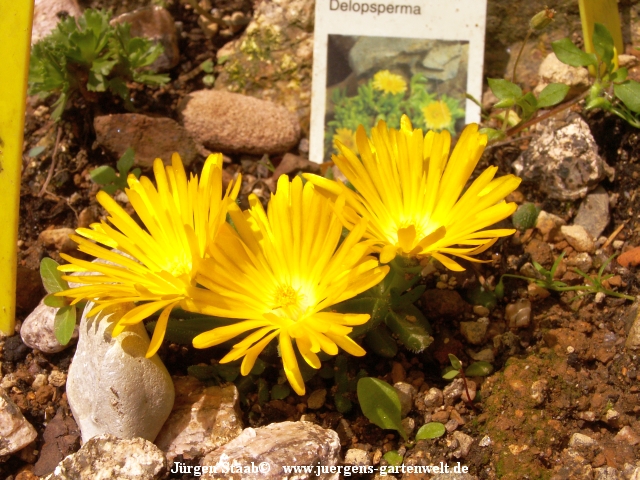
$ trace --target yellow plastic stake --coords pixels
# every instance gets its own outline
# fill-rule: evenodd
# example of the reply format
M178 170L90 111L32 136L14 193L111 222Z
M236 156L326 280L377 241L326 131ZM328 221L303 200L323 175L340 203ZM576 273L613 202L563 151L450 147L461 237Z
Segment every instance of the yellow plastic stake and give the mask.
M585 47L585 51L589 53L594 53L593 37L594 23L600 23L604 25L611 34L618 54L624 53L624 46L622 38L621 25L617 2L617 0L579 0L579 6Z
M0 75L0 330L7 335L14 334L16 287L17 257L17 240L21 163L23 148L23 133L33 11L33 0L1 0L0 5L0 60L3 69Z

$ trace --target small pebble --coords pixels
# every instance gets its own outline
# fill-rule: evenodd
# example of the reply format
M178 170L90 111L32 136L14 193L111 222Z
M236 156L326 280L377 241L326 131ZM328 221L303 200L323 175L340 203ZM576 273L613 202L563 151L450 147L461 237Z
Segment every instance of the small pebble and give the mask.
M47 375L43 374L37 374L35 377L34 381L32 383L32 388L36 389L46 385L47 383Z
M479 445L481 447L486 447L491 445L492 443L492 441L490 437L486 435L480 440Z
M489 309L482 305L475 305L473 308L474 313L478 316L481 317L487 317L490 313Z
M309 409L315 410L316 409L320 409L324 404L326 399L327 393L327 389L320 389L311 393L307 401L307 405Z
M55 370L50 373L50 374L48 378L48 382L53 386L58 387L62 387L66 382L67 375L59 370Z

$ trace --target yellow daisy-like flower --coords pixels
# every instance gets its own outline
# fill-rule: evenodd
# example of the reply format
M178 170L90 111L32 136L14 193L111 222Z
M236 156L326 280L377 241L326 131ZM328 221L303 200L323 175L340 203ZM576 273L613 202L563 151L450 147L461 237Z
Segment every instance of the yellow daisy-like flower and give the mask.
M473 256L489 248L498 238L514 233L514 229L498 229L482 230L511 215L516 209L515 203L505 203L504 198L518 187L521 179L511 174L494 179L498 167L489 167L475 180L463 194L463 189L480 158L488 138L478 132L478 125L472 124L465 128L449 159L451 136L447 131L436 133L430 130L424 137L421 129L413 130L409 118L403 115L400 130L390 129L382 121L373 129L370 141L361 126L356 133L358 149L361 159L349 149L341 147L341 153L332 159L359 193L353 192L343 184L314 175L305 174L305 178L334 198L340 195L346 197L346 205L336 204L346 227L353 228L364 218L368 220L366 237L377 240L381 263L388 263L398 254L426 259L433 256L451 270L460 271L465 269L447 255L475 261Z
M127 325L133 325L162 309L146 357L154 355L163 340L171 310L177 305L194 311L195 307L187 292L194 285L197 271L206 254L208 244L214 242L221 225L225 223L228 206L236 199L241 181L229 185L224 197L222 193L222 154L210 155L205 163L200 180L193 174L188 181L180 157L174 153L171 166L165 167L160 159L156 159L153 166L157 187L144 175L139 180L132 174L127 179L129 187L125 192L145 228L140 227L106 192L100 191L96 198L109 214L108 222L92 224L90 229L80 227L72 237L80 251L111 263L90 262L61 254L70 263L58 267L63 272L80 272L78 276L62 276L66 280L84 285L61 292L56 295L71 297L74 303L84 300L95 301L95 306L87 315L91 316L111 305L132 302L143 302L125 314L115 325L112 335L118 336Z
M425 120L426 129L439 131L448 128L452 121L452 114L447 104L443 100L433 101L421 109Z
M339 142L343 145L352 150L356 150L355 133L351 129L347 128L337 128L333 137L333 144L337 150L337 146L336 142Z
M407 84L404 78L400 75L392 73L388 70L383 70L377 72L374 76L372 85L374 89L386 93L395 94L404 93L407 88Z
M228 209L235 228L225 225L211 251L212 259L204 261L197 282L207 289L194 289L194 297L204 314L244 319L234 324L217 328L199 335L192 341L195 348L205 348L220 344L240 335L248 333L220 362L224 363L242 358L241 373L246 376L251 370L257 357L269 342L277 336L286 375L294 390L301 395L306 391L293 347L294 343L304 360L313 368L320 369L319 351L335 356L340 348L357 357L366 352L348 336L353 326L365 323L370 318L369 314L343 314L327 311L332 305L353 297L380 282L388 272L389 266L380 266L376 258L371 255L373 241L360 241L366 229L366 221L360 220L344 241L339 245L343 225L334 213L331 203L309 183L303 186L301 178L295 178L292 182L284 175L278 179L276 195L272 195L266 214L257 197L250 196L250 210L243 212L235 205Z

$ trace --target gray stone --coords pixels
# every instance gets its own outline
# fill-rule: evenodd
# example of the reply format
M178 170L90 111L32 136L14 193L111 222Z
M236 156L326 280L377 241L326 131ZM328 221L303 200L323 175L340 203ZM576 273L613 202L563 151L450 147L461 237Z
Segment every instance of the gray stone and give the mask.
M39 236L38 239L45 248L52 248L59 252L68 253L72 253L76 251L77 245L69 236L75 234L75 230L70 228L62 227L64 228L50 228L42 231Z
M458 447L453 453L454 457L459 458L465 458L468 454L470 449L473 442L473 438L459 431L456 431L452 434L454 439L458 442Z
M189 93L181 106L181 114L184 126L195 139L209 149L226 153L269 154L284 153L296 145L300 135L300 128L297 118L285 108L270 102L243 95L218 90L201 90Z
M588 194L581 204L573 223L576 225L580 225L590 234L593 239L597 239L602 233L610 222L609 197L606 191L599 185L594 191Z
M361 36L349 51L349 63L356 76L360 76L384 69L392 69L401 65L414 65L427 57L429 52L436 43L435 40L403 38L398 37L390 38L371 36ZM445 65L441 62L440 66ZM435 57L432 62L436 61Z
M201 465L221 468L226 464L242 467L262 466L262 471L242 473L213 473L209 472L201 477L204 480L272 480L292 477L285 476L282 467L293 465L321 465L327 468L338 464L340 449L340 442L337 433L332 430L326 430L317 425L306 422L281 422L254 429L250 428L245 429L240 436L205 456L201 461ZM295 478L301 480L313 478L329 479L338 478L335 474L322 474L317 478L314 473L296 475Z
M48 35L55 29L61 18L59 14L63 13L73 17L78 17L83 15L77 0L35 0L33 18L33 25L31 39L32 45Z
M569 124L560 128L553 122L547 123L542 129L541 135L533 140L527 150L523 152L513 165L516 175L521 176L524 182L534 183L551 198L562 200L574 200L585 197L590 189L594 188L602 180L607 176L612 177L614 172L597 153L598 148L586 122L577 116L573 116Z
M154 117L132 113L101 116L94 117L94 128L96 132L96 142L107 150L111 155L120 158L130 146L135 152L135 164L147 168L151 167L156 158L162 159L165 164L169 164L173 153L178 152L185 166L190 165L198 154L198 146L183 127L170 118Z
M606 466L608 467L600 467L594 469L594 480L622 480L622 477L616 468Z
M623 443L630 445L637 445L640 441L640 436L629 426L623 426L614 438L614 442Z
M28 445L36 439L37 433L33 426L26 420L20 410L10 398L4 390L0 387L0 456L8 455L18 451Z
M306 0L275 0L256 2L253 18L239 39L231 41L218 50L217 55L218 60L225 58L224 62L219 62L223 71L216 77L215 88L231 91L270 101L283 106L289 111L295 114L304 132L308 133L309 127L311 92L311 77L313 58L314 1Z
M569 447L579 447L586 446L588 447L597 445L597 441L591 438L586 435L579 433L574 433L571 437L568 443Z
M444 404L447 406L453 405L461 396L464 389L464 381L460 378L455 378L452 382L445 386L443 392L444 400Z
M203 456L231 440L240 434L242 430L242 425L238 391L232 383L226 387L214 386L206 386L193 377L173 377L175 392L175 402L171 413L155 439L155 444L165 452L170 465L176 456L181 455L195 457Z
M161 478L161 474L166 470L166 460L162 451L149 441L142 438L121 439L111 435L105 434L93 438L84 444L79 451L65 458L45 480L69 480L86 479L103 480L115 478L122 480L153 480Z
M169 70L178 64L180 59L180 55L178 45L178 36L173 17L166 9L159 6L148 6L118 16L112 19L111 23L128 23L132 26L130 31L132 37L142 37L161 44L163 48L163 53L151 64L150 69L157 71L165 71Z
M436 408L442 406L444 401L443 391L439 389L432 386L424 395L424 401L423 399L424 405L428 408Z
M345 455L344 462L347 465L363 466L367 466L372 464L370 455L367 451L360 449L356 448L352 448L347 451Z
M393 386L397 394L400 401L401 409L401 413L402 417L406 416L411 410L413 403L413 399L417 393L416 389L412 385L405 382L396 382Z
M465 338L468 342L474 345L480 345L483 343L488 327L487 323L483 322L460 322L460 332Z
M468 50L468 44L456 43L444 43L438 42L427 54L422 61L420 65L426 69L422 73L428 78L441 81L446 81L455 78L458 74L461 60Z
M75 328L72 337L72 341L65 345L60 344L55 336L54 327L55 317L59 309L47 306L41 301L39 305L25 319L20 330L20 335L24 344L31 348L40 350L45 353L56 353L61 351L73 344L78 337L78 327Z
M87 318L86 314L94 306L90 301L86 307L80 323L77 349L68 374L66 390L70 407L82 433L83 443L97 435L108 433L123 438L141 437L153 441L170 413L174 402L174 388L169 374L157 355L147 359L145 355L149 345L149 338L143 324L139 323L128 327L115 339L110 336L114 325L133 305L120 305L106 308L93 317Z
M561 232L566 240L576 251L593 253L595 250L595 244L592 238L582 225L561 226Z

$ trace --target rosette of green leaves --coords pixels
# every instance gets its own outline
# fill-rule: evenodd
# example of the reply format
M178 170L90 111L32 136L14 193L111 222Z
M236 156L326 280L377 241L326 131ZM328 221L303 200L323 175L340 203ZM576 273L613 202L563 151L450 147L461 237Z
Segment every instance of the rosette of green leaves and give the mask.
M52 33L35 44L32 49L30 64L29 83L29 93L46 97L52 94L60 95L53 106L52 118L57 121L60 117L70 99L79 94L89 103L98 102L98 92L110 91L123 99L127 108L131 107L128 88L126 82L133 81L149 85L160 85L166 83L169 79L168 75L152 73L148 68L164 50L160 44L143 38L131 37L129 24L109 25L110 13L88 8L80 18L69 17L61 21Z

